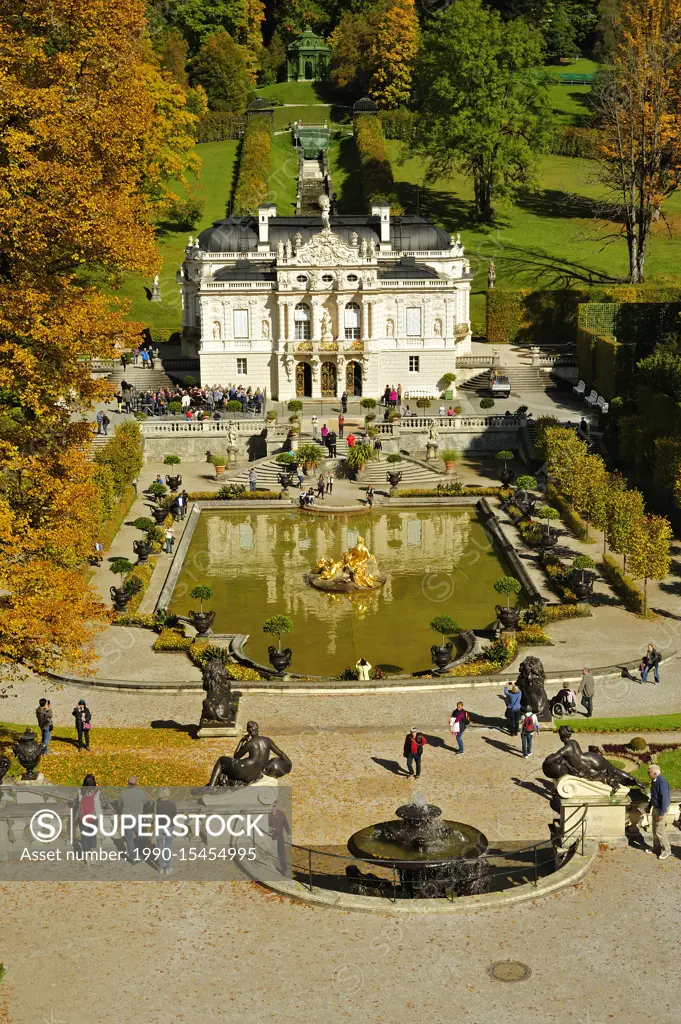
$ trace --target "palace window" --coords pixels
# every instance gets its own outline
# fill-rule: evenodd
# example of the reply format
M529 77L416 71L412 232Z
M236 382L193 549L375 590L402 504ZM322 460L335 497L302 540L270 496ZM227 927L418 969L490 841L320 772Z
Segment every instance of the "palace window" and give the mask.
M353 340L360 339L361 315L359 303L351 302L345 306L344 315L344 335L346 339Z
M295 334L295 340L309 340L311 337L311 320L310 309L308 305L304 303L300 303L295 306L294 314Z
M301 285L306 285L308 280L307 276L303 274L304 275L298 275L296 278L297 283Z
M236 371L237 375L247 375L248 372L247 367L247 358L237 358L236 363Z
M348 274L347 277L347 281L350 283L354 283L358 281L358 275L354 274Z
M420 356L408 356L408 364L409 372L418 373L420 372Z
M233 312L233 320L234 338L249 338L248 310L244 309L235 309Z
M407 307L406 312L406 333L408 337L421 337L422 333L422 311L420 306L415 307Z

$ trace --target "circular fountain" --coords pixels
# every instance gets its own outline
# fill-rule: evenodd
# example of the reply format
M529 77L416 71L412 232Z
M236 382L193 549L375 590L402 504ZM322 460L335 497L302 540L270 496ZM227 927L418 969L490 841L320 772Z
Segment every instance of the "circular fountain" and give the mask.
M410 802L396 809L397 819L371 825L353 834L348 842L348 847L353 856L378 863L385 867L396 869L404 897L447 895L453 890L459 895L480 891L484 870L480 858L487 851L488 841L485 835L469 824L441 818L441 808L427 802L422 794L414 792Z

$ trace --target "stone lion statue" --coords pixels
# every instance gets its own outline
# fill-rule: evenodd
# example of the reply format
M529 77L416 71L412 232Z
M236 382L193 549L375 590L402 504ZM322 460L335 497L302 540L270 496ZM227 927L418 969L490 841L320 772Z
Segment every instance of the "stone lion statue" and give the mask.
M522 693L523 706L530 707L534 714L539 715L548 709L548 700L544 686L545 680L545 672L541 660L535 656L527 656L521 664L516 682Z
M223 724L232 722L238 700L238 695L232 692L232 682L222 661L218 658L209 658L202 669L203 687L207 695L203 701L202 706L201 725L208 724Z

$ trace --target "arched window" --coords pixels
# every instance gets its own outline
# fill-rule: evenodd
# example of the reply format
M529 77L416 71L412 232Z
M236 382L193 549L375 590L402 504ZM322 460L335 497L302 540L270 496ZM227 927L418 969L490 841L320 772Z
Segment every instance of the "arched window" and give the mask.
M344 315L344 330L346 339L360 339L361 316L359 303L351 302L345 306Z
M311 318L310 309L308 305L304 303L300 303L295 306L294 314L295 330L295 340L309 340L311 337Z

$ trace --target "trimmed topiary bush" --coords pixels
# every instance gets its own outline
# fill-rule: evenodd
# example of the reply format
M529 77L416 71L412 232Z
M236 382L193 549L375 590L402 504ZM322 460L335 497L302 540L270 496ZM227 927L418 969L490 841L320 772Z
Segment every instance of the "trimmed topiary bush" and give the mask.
M495 402L493 398L489 397L486 397L480 400L480 409L489 409L495 407Z
M642 752L647 752L649 748L645 738L638 736L639 737L634 737L629 741L628 746L632 751L641 753Z
M178 455L174 454L169 454L164 457L163 464L166 465L175 465L181 463L181 459Z

